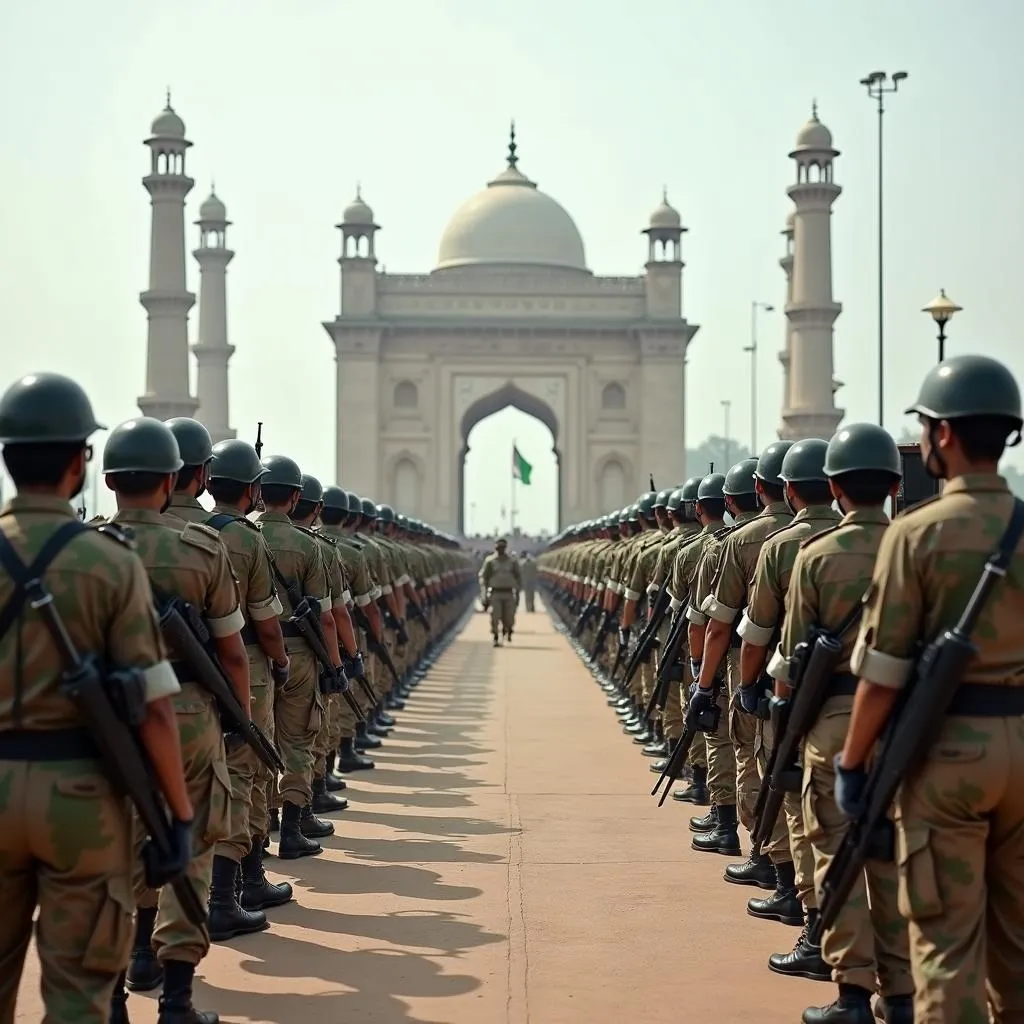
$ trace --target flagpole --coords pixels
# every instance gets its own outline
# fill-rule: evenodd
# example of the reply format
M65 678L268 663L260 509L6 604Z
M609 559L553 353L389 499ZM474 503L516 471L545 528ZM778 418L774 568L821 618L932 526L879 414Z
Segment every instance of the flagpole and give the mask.
M510 524L510 536L514 536L515 530L516 498L516 457L517 447L515 439L513 439L513 470L511 484Z

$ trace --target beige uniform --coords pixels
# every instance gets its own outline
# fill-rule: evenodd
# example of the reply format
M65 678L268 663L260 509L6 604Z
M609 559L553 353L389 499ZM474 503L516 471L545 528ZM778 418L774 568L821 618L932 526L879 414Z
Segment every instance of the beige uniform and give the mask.
M518 561L507 554L499 554L495 552L486 558L480 571L479 578L482 590L489 595L490 602L492 635L497 639L500 629L507 635L511 634L515 624L516 596L523 586Z

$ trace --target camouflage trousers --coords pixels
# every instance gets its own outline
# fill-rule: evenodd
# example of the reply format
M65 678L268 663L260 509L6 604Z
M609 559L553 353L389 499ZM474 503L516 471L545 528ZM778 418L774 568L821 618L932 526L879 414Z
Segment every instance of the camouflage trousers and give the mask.
M492 591L490 597L491 635L498 636L499 628L507 632L513 631L515 623L516 601L513 593L505 591Z
M708 787L712 803L718 806L737 805L737 762L731 733L730 696L732 691L723 687L719 692L717 704L722 713L718 730L713 734L705 734L708 775ZM739 649L729 649L726 658L726 674L728 680L738 675Z
M35 928L46 1024L106 1024L115 980L127 962L132 938L132 818L125 801L115 796L97 761L80 760L57 762L0 762L0 903L4 908L0 923L0 1023L13 1024L19 982L33 929L33 915L38 905L39 914Z
M287 682L275 688L274 703L275 736L286 770L278 782L279 799L304 807L310 801L315 742L324 716L324 702L319 690L317 662L312 654L306 648L289 652L290 670Z
M914 987L910 972L907 923L901 915L897 900L897 865L871 859L832 926L822 937L822 956L832 969L835 982L856 985L872 991L878 987L886 996L911 994ZM816 885L820 887L850 823L835 801L833 758L844 746L853 698L848 696L831 697L805 740L802 801L807 834L814 855ZM914 1019L929 1021L939 1018L928 1017Z
M204 907L209 899L213 858L216 845L227 837L230 817L231 783L225 759L224 742L218 715L211 699L193 683L183 683L181 693L173 697L177 720L185 778L194 812L192 834L192 859L185 873ZM141 856L145 838L143 830L137 824L135 839L136 856L134 878L135 897L139 907L158 907L152 945L160 961L173 960L197 965L207 954L210 942L207 933L188 919L171 887L164 887L158 893L146 886Z
M256 769L251 792L251 805L249 810L248 827L251 837L262 839L268 834L270 805L276 806L277 777L275 772L257 760ZM274 685L267 667L265 681L258 680L256 673L251 671L250 683L252 719L275 744L275 698Z
M922 768L906 780L896 800L899 909L909 921L910 959L914 979L914 1020L937 1024L986 1022L989 1001L996 1024L1017 1024L1024 1019L1024 784L1024 718L948 717Z
M322 779L326 772L326 760L330 750L330 732L332 715L337 718L339 703L344 703L344 698L337 694L322 694L321 698L323 703L323 711L319 727L312 746L312 757L311 780Z
M742 711L738 701L738 691L740 687L740 651L730 649L727 664L727 683L729 695L728 727L734 755L737 815L741 824L749 833L756 825L755 812L760 781L757 751L758 719Z

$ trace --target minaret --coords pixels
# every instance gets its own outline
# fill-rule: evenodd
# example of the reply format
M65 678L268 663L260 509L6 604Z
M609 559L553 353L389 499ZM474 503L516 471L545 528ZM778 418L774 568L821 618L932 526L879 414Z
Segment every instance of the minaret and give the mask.
M199 327L197 343L192 348L197 360L197 377L198 409L195 415L207 428L214 442L236 438L236 433L229 425L228 363L235 348L227 343L226 270L234 255L226 243L226 230L229 224L224 204L212 189L210 195L201 206L199 219L195 222L200 231L199 247L192 252L200 267Z
M193 416L198 404L189 391L188 314L195 301L186 284L184 211L185 199L195 183L185 174L185 154L191 143L185 139L185 124L172 108L168 91L166 107L153 122L150 137L145 141L151 152L151 170L142 182L151 196L152 212L149 289L139 296L148 316L146 391L137 401L142 414L163 420L179 416Z
M782 233L785 240L786 250L784 256L778 261L786 277L786 307L793 302L793 246L795 214L791 211L786 219L786 226ZM791 324L788 318L784 319L784 348L779 354L779 360L783 367L783 386L782 407L783 413L790 408L790 370ZM778 430L780 438L787 439L785 420L783 420Z
M831 438L845 412L835 407L833 381L833 328L842 306L833 300L831 260L831 207L842 191L833 181L833 161L840 153L834 149L831 132L818 120L816 103L810 119L800 131L791 158L796 161L797 181L786 190L795 204L792 279L792 289L786 312L790 327L789 342L789 384L788 407L783 410L783 436L792 439L810 437Z

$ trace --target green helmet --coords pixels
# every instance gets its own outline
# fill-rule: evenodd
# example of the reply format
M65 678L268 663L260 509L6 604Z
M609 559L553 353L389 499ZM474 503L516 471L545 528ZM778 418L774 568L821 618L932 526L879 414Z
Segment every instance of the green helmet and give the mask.
M362 500L358 495L353 492L348 492L348 510L351 515L362 515Z
M897 477L902 477L902 465L899 451L894 440L888 432L878 425L869 423L855 423L841 428L828 443L823 472L828 478L855 471L873 471L890 473Z
M699 490L701 478L697 477L693 477L686 480L680 489L682 493L683 500L688 501L696 501L699 496Z
M263 485L275 485L298 490L302 489L302 473L298 464L286 456L272 455L263 459L262 463L266 471L261 481Z
M666 489L657 493L653 508L656 509L666 509L670 498L673 492L673 489Z
M366 517L374 521L378 518L377 507L370 499L363 498L361 501L361 513Z
M724 498L728 478L720 473L713 473L704 477L699 483L697 498L698 502L707 499ZM749 492L737 492L731 491L727 493L751 493ZM740 463L734 470L747 463ZM749 463L754 460L745 460Z
M381 504L376 507L377 518L386 524L388 524L396 522L396 514L391 506L385 504Z
M177 440L181 457L185 466L201 466L211 459L213 454L213 444L211 436L205 426L197 420L186 417L177 417L164 421Z
M263 477L267 471L261 462L252 445L242 439L229 439L217 443L212 450L211 479L220 479L249 484Z
M307 474L302 474L301 479L301 489L300 500L307 501L314 503L319 503L323 497L323 488L319 480L311 475Z
M786 454L793 445L793 441L781 440L773 443L764 449L757 461L757 465L754 476L763 482L772 485L780 486L782 482L780 475L783 462Z
M723 496L735 496L755 493L754 475L757 468L759 460L752 458L748 458L734 465L725 475L722 487ZM712 477L719 474L711 474Z
M1011 372L999 361L983 355L965 355L951 358L935 366L929 371L921 385L916 402L905 411L936 420L947 420L975 416L1002 416L1015 420L1019 426L1023 420L1020 390Z
M324 508L348 513L349 510L348 495L344 490L334 485L324 488L322 497Z
M83 442L96 431L106 428L96 421L90 401L81 386L69 378L55 373L39 373L25 376L10 386L0 399L0 444L30 444Z
M633 503L626 511L627 521L634 524L639 524L641 513L639 503Z
M123 422L112 431L104 448L102 470L104 474L137 473L148 473L168 475L177 472L184 464L180 456L176 438L166 424L152 417L140 417Z
M682 515L682 511L685 499L684 500L683 488L677 488L671 492L666 507L670 513L674 514L678 513Z
M638 515L642 516L646 519L653 520L655 517L654 509L658 496L657 492L650 491L646 493L639 498L636 504Z
M809 438L798 441L791 446L784 456L779 474L781 480L789 483L814 482L812 481L824 482L826 478L824 468L828 443L819 438Z

